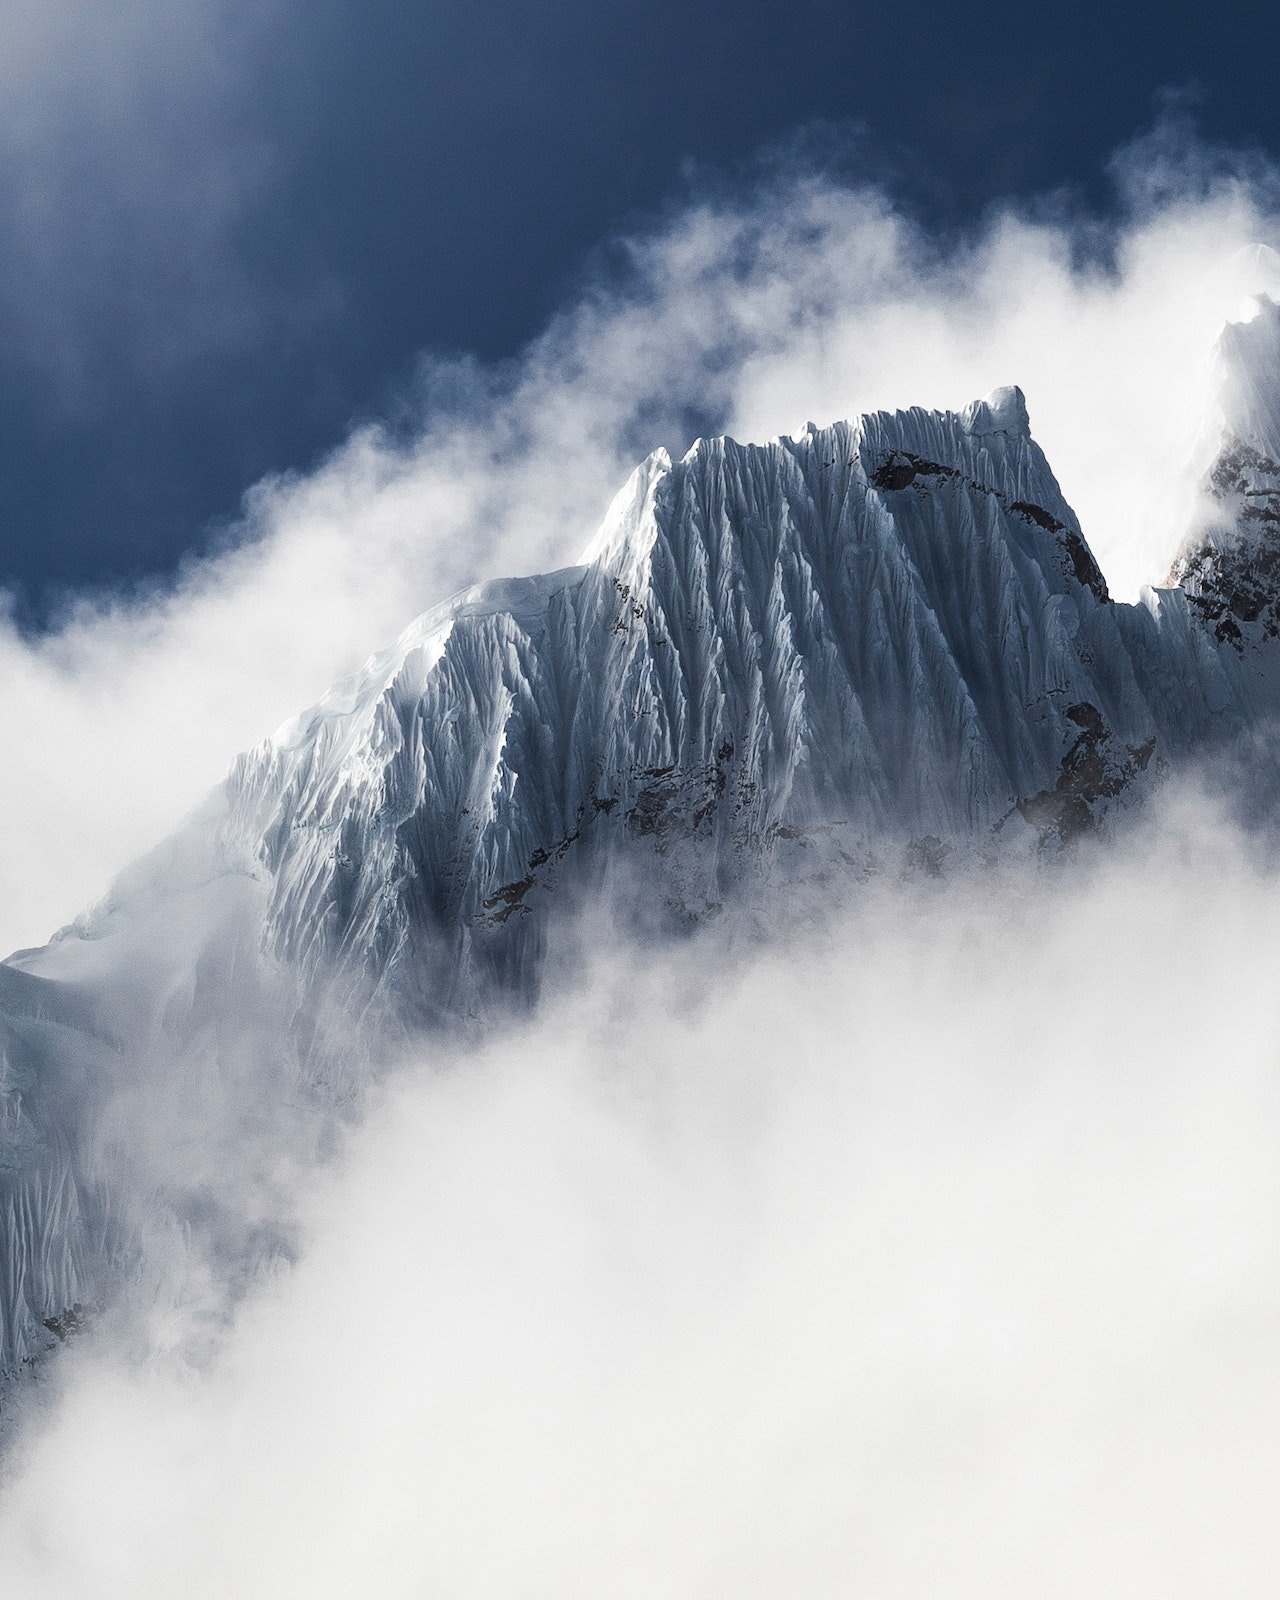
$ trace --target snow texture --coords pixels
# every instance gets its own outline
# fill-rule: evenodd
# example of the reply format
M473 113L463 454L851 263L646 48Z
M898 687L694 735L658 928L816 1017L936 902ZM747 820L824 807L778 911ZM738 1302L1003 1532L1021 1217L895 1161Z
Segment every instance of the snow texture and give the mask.
M632 473L577 567L471 589L420 618L357 676L241 758L201 814L47 947L0 965L0 1366L11 1371L69 1335L138 1249L130 1208L111 1188L124 1106L169 1104L213 1167L241 1061L264 1028L280 1040L278 1099L334 1103L355 1092L353 1054L321 1047L336 1022L443 1023L534 994L556 904L624 900L657 926L686 924L815 870L840 887L886 867L938 873L952 852L1061 849L1139 799L1164 769L1240 741L1280 701L1280 308L1270 305L1223 337L1231 383L1205 513L1166 587L1116 605L1030 428L1022 391L1002 388L958 414L882 412L760 445L700 439L678 463L659 450ZM185 1228L217 1205L217 1181L174 1177L184 1163L170 1151L133 1163L152 1212L159 1196Z

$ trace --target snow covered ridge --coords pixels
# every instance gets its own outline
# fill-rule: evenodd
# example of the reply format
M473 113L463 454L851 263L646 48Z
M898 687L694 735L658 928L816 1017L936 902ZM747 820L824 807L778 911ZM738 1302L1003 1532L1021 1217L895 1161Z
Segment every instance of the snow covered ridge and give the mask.
M1247 640L1274 639L1280 631L1280 306L1268 299L1255 302L1255 316L1225 328L1218 347L1221 387L1217 455L1204 483L1206 503L1201 526L1172 566L1166 584L1184 589L1198 616L1218 639L1243 651Z
M593 888L641 853L651 890L677 918L713 913L742 881L821 849L863 867L876 839L967 838L1035 813L1037 830L1064 835L1093 825L1120 774L1148 765L1158 721L1135 671L1123 621L1029 429L1020 391L1004 390L957 416L882 413L762 446L700 440L677 465L660 451L631 476L580 566L545 577L481 588L422 620L358 679L238 763L230 779L227 846L267 874L267 945L288 962L358 963L410 1005L455 1005L483 973L527 982L539 956L538 913L566 877ZM1064 758L1084 738L1100 775L1059 792Z
M838 895L877 872L940 872L950 856L1061 848L1137 800L1164 770L1235 741L1280 707L1280 412L1280 310L1235 335L1251 377L1210 480L1213 513L1180 559L1169 587L1116 604L1030 428L1021 391L1003 388L959 413L883 412L761 445L699 440L679 463L659 451L632 473L579 566L477 588L426 614L360 673L242 758L201 812L50 945L0 963L0 1369L12 1370L76 1332L84 1313L166 1254L157 1217L189 1248L203 1236L228 1271L270 1247L279 1149L314 1144L326 1110L360 1091L360 1035L465 1017L535 992L558 905L622 905L657 928L705 919L806 877ZM242 1216L245 1191L260 1197L257 1217Z
M419 621L361 675L235 765L223 847L264 876L266 945L286 963L357 966L411 1010L461 1006L483 976L530 983L541 952L541 913L568 881L598 894L612 876L642 858L648 893L678 919L712 914L748 880L814 867L872 870L887 838L908 850L1016 840L1063 841L1098 826L1111 806L1140 792L1159 764L1238 731L1275 698L1264 615L1236 618L1225 640L1201 585L1153 593L1139 606L1116 605L1029 427L1021 391L1006 388L956 414L881 413L763 445L700 440L678 464L659 451L632 474L578 568L474 590Z

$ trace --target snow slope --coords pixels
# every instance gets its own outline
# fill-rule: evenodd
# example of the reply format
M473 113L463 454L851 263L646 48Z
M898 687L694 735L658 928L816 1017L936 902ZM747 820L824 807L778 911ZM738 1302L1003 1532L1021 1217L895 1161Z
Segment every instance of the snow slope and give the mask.
M879 413L761 445L699 440L678 463L658 451L631 475L579 565L548 575L481 586L424 615L357 676L241 758L203 811L50 945L0 964L0 1367L11 1368L65 1336L126 1263L139 1271L141 1219L170 1215L178 1232L206 1229L229 1260L270 1246L275 1153L360 1087L359 1032L452 1021L534 993L556 905L621 903L659 928L707 917L734 900L764 903L780 882L817 873L838 890L879 869L940 871L949 853L1061 847L1140 797L1161 771L1247 736L1280 702L1280 309L1270 306L1223 340L1236 381L1204 517L1166 586L1132 606L1115 604L1030 429L1021 391L1003 388L959 414ZM261 1215L235 1221L246 1187L261 1198Z

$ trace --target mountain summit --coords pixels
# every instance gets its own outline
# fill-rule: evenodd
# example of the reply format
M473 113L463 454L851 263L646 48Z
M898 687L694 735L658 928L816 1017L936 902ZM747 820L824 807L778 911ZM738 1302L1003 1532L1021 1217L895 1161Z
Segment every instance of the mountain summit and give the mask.
M0 1366L11 1370L64 1336L157 1246L157 1213L184 1239L207 1231L228 1263L263 1250L263 1225L232 1220L232 1189L268 1182L281 1128L313 1127L361 1088L359 1038L370 1031L450 1024L535 992L558 904L624 904L651 926L681 927L808 877L836 894L881 871L938 873L952 856L1062 849L1134 803L1166 769L1227 749L1280 706L1280 310L1272 306L1226 341L1247 376L1207 487L1211 511L1164 586L1134 605L1116 604L1030 428L1022 391L1004 387L958 413L881 412L759 445L700 439L678 463L659 450L632 473L580 564L549 575L482 585L425 614L353 678L240 759L204 809L48 946L0 964L0 1227Z
M1255 301L1255 313L1249 320L1228 325L1220 340L1221 420L1217 453L1205 484L1204 510L1200 522L1167 579L1186 593L1196 613L1217 640L1244 650L1247 641L1277 638L1280 630L1280 305L1268 299Z

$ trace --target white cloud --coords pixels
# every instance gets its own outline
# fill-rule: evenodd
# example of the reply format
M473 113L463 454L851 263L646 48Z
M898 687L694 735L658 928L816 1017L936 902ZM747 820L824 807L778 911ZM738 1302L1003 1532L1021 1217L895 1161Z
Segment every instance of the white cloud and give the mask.
M870 893L808 937L728 954L719 935L668 956L621 951L534 1024L463 1060L410 1064L305 1206L307 1241L299 1267L262 1286L210 1368L193 1372L123 1360L105 1339L68 1350L0 1508L0 1588L23 1597L60 1587L97 1596L425 1595L688 1596L1160 1596L1267 1593L1277 1578L1271 1512L1280 1481L1277 1257L1280 1235L1275 1048L1276 877L1221 818L1182 798L1147 832L1055 876Z
M1001 382L1019 381L1027 392L1034 427L1117 593L1161 577L1192 504L1194 444L1213 399L1212 344L1245 293L1275 280L1269 256L1248 247L1278 238L1266 175L1185 149L1177 183L1167 141L1123 156L1130 211L1107 225L1008 208L964 241L929 237L876 188L846 188L816 173L785 171L744 197L693 202L630 244L626 282L592 289L564 311L518 363L490 374L468 365L424 369L423 411L407 434L363 429L312 477L264 483L250 495L239 547L190 569L176 586L133 601L89 598L49 635L33 642L0 632L0 745L6 750L0 836L23 843L0 856L0 947L38 942L101 890L111 874L175 823L232 758L394 635L407 620L465 580L572 562L634 459L660 443L683 451L694 415L753 439L872 407L961 404Z
M786 950L702 944L604 962L540 1019L476 1056L403 1066L341 1160L298 1197L306 1240L299 1263L253 1293L214 1359L191 1370L117 1349L109 1324L64 1353L28 1418L0 1505L0 1591L103 1596L466 1595L1160 1595L1267 1592L1276 1580L1269 1530L1277 1480L1275 1044L1276 872L1203 803L1170 798L1168 814L1115 852L1054 876L868 896ZM1179 472L1213 391L1207 357L1220 322L1272 269L1248 244L1276 239L1267 176L1217 159L1174 170L1167 142L1128 157L1130 212L1107 227L1006 209L967 241L928 238L881 193L791 171L748 197L692 203L632 246L627 283L584 294L512 368L427 370L428 407L409 436L364 429L313 476L265 483L249 496L241 543L142 599L88 598L45 638L0 634L0 929L10 945L44 937L192 804L229 759L464 578L571 561L634 456L658 442L679 446L694 413L754 438L869 406L962 403L998 382L1021 382L1039 435L1117 588L1158 573L1189 504Z

